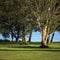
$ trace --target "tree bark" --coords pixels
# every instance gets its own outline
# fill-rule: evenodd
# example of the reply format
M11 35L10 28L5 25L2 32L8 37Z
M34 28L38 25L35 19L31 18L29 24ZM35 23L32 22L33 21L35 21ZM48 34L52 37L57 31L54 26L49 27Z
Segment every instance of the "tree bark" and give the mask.
M16 42L18 42L19 36L19 29L17 32L17 36L15 36L16 40Z
M42 45L43 47L46 46L47 39L46 28L46 26L42 31Z
M28 42L31 42L32 30L30 33Z
M50 30L48 26L48 32L47 30L48 34L47 43L47 46L49 44L50 36Z
M11 30L11 35L12 41L13 43L13 37L14 39L13 33Z
M44 28L43 26L42 33L42 40L41 47L44 48L48 48L47 41L49 36L48 31L48 29L47 24Z
M49 44L50 36L50 34L47 39L47 46Z
M23 24L22 31L22 43L25 44L26 43L25 34L25 26Z
M31 42L32 32L33 28L32 30L32 25L31 27L29 37L28 43L29 42L30 43Z
M55 33L53 33L51 38L51 42L53 42L53 40Z
M18 42L19 37L16 37L16 42Z

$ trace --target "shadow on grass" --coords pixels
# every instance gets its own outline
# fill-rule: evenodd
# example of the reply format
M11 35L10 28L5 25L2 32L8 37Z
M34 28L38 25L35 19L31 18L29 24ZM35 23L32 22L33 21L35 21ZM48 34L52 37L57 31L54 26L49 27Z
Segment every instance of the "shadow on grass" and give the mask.
M39 48L41 49L20 49L22 50L18 49L20 50L14 49L16 50L12 49L10 50L8 49L0 49L0 51L41 51L52 52L60 52L60 50L58 49L47 49L43 48L45 49Z
M29 46L23 45L25 46L7 46L7 48L26 48L30 49L28 48L35 49L33 48L38 49L38 48L41 49L60 49L60 47L50 47L46 48L48 47L43 48L45 47L35 46Z
M20 46L16 47L7 47L7 49L0 49L0 51L45 51L56 52L60 52L60 48L51 48L53 47L46 48L42 48L34 46ZM19 48L23 48L24 49L19 49ZM12 48L14 49L9 49ZM18 49L15 49L16 48Z
M12 48L39 48L41 47L35 46L9 46Z
M55 48L51 47L47 48L42 48L39 46L33 46L21 45L23 46L19 45L21 46L7 46L7 49L0 49L0 51L45 51L56 52L60 52L60 47L53 47ZM9 48L14 48L12 49ZM19 48L24 48L22 49ZM2 60L4 60L3 58ZM16 48L18 49L15 49ZM1 60L1 59L0 58L0 60Z
M1 60L6 60L4 59L0 59Z

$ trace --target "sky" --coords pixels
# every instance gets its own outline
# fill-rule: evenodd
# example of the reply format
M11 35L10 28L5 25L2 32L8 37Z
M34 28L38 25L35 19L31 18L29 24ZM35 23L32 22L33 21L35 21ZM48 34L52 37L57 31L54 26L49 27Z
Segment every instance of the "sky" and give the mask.
M33 32L32 37L32 41L36 41L37 42L41 41L42 37L41 39L41 33L39 32ZM54 37L53 41L57 42L60 41L60 33L56 32Z
M33 32L32 35L31 41L34 42L41 42L42 37L41 39L41 33L37 31L38 32ZM56 42L60 42L60 33L56 32L55 31L55 35L53 41ZM2 35L0 33L0 39L3 39ZM27 39L28 41L28 36L26 37ZM7 39L11 40L11 38L9 38Z

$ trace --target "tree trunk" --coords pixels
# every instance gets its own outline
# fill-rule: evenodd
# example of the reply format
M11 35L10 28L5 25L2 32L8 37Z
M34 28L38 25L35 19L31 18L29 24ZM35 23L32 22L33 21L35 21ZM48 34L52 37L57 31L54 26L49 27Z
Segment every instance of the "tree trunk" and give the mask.
M11 30L11 35L12 41L13 43L13 39L14 37L13 36L13 32Z
M28 42L30 43L31 41L32 31L30 33Z
M17 32L17 36L14 38L16 38L16 42L18 42L19 36L19 29Z
M47 31L48 36L47 39L47 46L49 44L50 36L50 28L48 26Z
M42 40L41 47L43 48L47 48L48 47L47 42L49 36L47 32L47 26L45 26L42 30Z
M28 42L30 43L31 42L32 32L33 28L32 30L32 26L31 24L30 35L29 33L29 38Z
M53 33L51 39L51 41L52 43L55 33Z
M50 34L47 39L47 46L49 44L50 36Z
M22 31L22 43L25 44L26 43L25 34L25 26L23 26Z
M19 37L16 37L16 42L18 42Z

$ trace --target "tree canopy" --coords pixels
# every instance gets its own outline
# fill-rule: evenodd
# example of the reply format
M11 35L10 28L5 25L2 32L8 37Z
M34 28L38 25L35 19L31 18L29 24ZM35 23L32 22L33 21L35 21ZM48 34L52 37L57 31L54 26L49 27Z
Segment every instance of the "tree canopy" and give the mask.
M35 27L37 28L35 29L39 28L40 33L41 31L42 37L42 45L41 43L42 47L46 47L47 46L47 42L50 35L52 33L56 31L58 26L59 26L58 20L60 20L60 2L59 4L60 0L11 0L13 1L9 0L0 0L0 31L3 35L3 36L7 37L11 34L12 39L13 41L13 37L14 39L15 37L17 42L19 38L22 37L22 42L25 43L26 41L25 37L27 33L27 29L29 33L28 34L32 32Z

